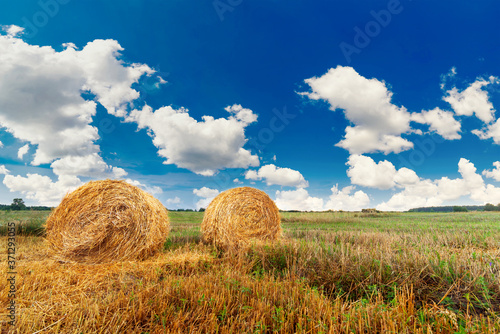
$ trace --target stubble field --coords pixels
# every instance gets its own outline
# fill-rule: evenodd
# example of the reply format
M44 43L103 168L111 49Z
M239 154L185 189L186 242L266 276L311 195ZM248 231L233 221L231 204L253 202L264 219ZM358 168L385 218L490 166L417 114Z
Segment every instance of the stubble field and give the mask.
M284 239L274 243L259 243L242 252L225 252L202 243L199 228L204 213L192 212L170 212L171 232L160 255L142 262L119 262L111 264L89 265L60 263L51 259L43 239L43 224L48 212L0 212L0 246L2 257L0 267L1 333L500 333L500 214L488 212L458 213L282 213ZM15 291L16 325L12 326L8 317L9 293L6 225L10 222L17 222Z

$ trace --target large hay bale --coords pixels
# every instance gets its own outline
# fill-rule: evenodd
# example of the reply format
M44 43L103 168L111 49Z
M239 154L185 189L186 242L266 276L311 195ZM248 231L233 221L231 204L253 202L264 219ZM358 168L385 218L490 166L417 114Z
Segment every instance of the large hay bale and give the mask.
M147 258L161 249L169 232L168 211L156 198L137 187L124 181L108 180L91 181L65 196L61 203L49 216L46 223L46 239L55 258L69 262L96 263Z
M264 191L249 187L240 187L225 191L220 194L210 203L205 212L201 227L204 240L221 247L238 247L249 243L252 239L263 240L277 240L281 235L281 224L279 211L273 200Z

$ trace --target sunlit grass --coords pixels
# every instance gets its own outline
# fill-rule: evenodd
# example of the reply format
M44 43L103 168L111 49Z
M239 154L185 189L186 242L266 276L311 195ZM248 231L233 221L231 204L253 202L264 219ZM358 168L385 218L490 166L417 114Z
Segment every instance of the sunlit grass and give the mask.
M42 237L18 236L17 263L18 267L16 300L18 311L17 330L21 333L35 332L43 329L44 333L269 333L372 333L382 332L405 333L492 333L500 331L500 215L493 213L407 213L373 214L329 212L321 213L282 213L285 238L281 242L256 244L245 252L227 253L202 243L199 228L203 214L192 212L170 212L172 230L161 255L143 262L124 262L102 265L61 264L47 257L47 249ZM0 217L0 226L14 220L34 225L39 224L47 213L10 213ZM0 317L6 320L7 290L3 279L0 284ZM0 242L2 253L1 276L6 276L6 237L1 237ZM3 322L1 332L15 330Z

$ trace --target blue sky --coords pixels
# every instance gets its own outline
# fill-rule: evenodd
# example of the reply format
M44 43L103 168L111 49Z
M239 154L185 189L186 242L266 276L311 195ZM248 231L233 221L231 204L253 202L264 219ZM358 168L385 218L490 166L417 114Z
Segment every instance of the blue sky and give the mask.
M13 197L23 197L28 204L56 205L65 193L91 179L114 178L125 179L156 195L169 208L198 208L207 205L218 192L237 186L254 186L267 192L282 209L319 210L358 210L369 206L391 211L420 206L500 202L500 123L495 109L500 104L499 83L500 41L495 37L500 29L498 2L490 1L475 3L467 1L297 1L222 0L212 1L110 1L43 0L31 1L1 2L0 21L3 28L0 44L0 202L10 203Z

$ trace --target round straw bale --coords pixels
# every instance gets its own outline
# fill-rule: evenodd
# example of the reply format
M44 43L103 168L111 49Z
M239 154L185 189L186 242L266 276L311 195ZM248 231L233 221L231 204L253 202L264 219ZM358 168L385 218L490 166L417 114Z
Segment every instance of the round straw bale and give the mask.
M264 191L249 187L240 187L225 191L214 198L205 211L203 220L201 226L204 240L220 247L226 247L241 246L249 243L252 239L263 240L277 240L281 235L281 222L279 210L272 199Z
M144 259L154 254L162 248L170 229L167 210L156 198L137 187L123 181L109 180L89 182L65 196L60 204L49 216L46 223L46 236L51 252L54 257L67 262L98 263L126 260Z

